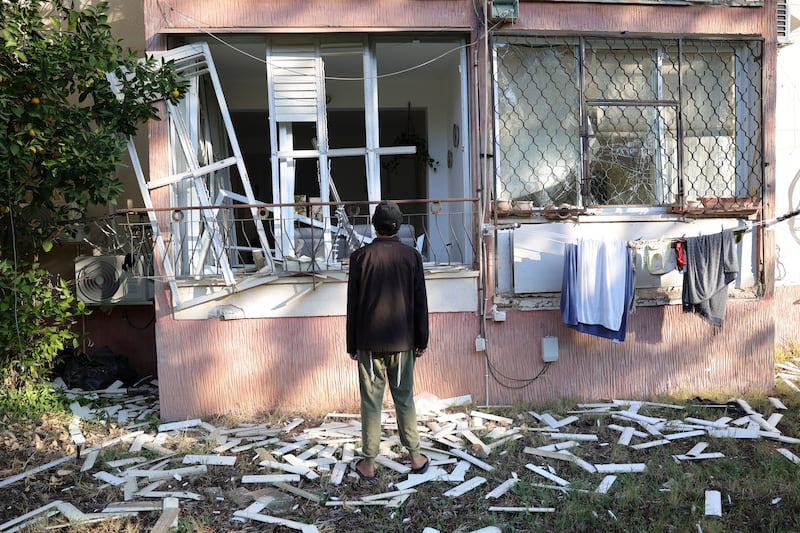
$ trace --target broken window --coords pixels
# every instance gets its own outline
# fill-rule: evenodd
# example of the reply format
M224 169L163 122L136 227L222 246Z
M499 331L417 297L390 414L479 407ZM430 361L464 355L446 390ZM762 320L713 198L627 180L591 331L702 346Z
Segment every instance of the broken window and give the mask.
M496 199L514 203L524 202L535 208L566 203L581 207L615 206L649 208L682 205L689 199L715 205L727 198L732 208L748 206L759 200L763 189L761 124L761 45L760 41L573 38L500 37L494 44L497 105Z
M470 194L466 136L459 135L466 118L466 73L463 42L457 39L426 38L376 39L366 36L302 36L275 38L231 36L227 45L180 38L182 43L162 55L176 61L190 85L179 106L168 105L169 177L139 178L146 206L153 207L148 193L156 188L169 187L170 212L152 211L151 219L174 294L178 283L198 285L191 298L177 302L176 307L190 306L292 273L343 270L352 251L373 239L370 215L379 200L396 200L405 214L399 238L422 252L427 265L469 268L475 258L473 207Z

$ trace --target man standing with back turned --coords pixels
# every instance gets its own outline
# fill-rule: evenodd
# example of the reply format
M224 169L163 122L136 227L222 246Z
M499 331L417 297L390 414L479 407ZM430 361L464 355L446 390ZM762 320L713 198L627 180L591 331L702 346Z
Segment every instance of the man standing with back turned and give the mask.
M351 256L348 282L346 339L347 351L351 358L358 361L362 428L362 459L353 462L351 466L362 480L375 480L375 459L378 453L381 433L381 413L385 387L387 379L394 403L401 443L409 452L412 473L424 473L428 468L430 460L420 453L420 441L416 423L416 413L414 401L414 360L423 354L427 348L429 335L427 300L422 258L416 249L401 242L397 236L402 220L402 214L396 203L384 201L376 207L372 220L377 236L372 243L355 251Z

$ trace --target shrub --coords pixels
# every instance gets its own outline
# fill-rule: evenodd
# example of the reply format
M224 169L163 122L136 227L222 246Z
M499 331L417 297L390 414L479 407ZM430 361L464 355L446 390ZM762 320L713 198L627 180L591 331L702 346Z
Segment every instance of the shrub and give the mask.
M15 263L9 260L0 260L0 316L4 317L0 322L0 376L5 387L13 389L21 389L24 383L37 383L49 378L57 355L62 349L79 346L79 333L73 328L76 318L89 313L83 302L79 302L65 280L53 276L37 263Z

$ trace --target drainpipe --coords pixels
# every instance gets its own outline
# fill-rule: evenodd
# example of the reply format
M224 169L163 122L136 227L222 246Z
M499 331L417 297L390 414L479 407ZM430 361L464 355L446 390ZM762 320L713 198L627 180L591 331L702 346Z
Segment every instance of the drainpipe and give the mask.
M485 239L484 224L490 191L488 154L490 146L489 138L490 110L489 71L488 0L482 2L483 14L483 26L477 28L483 32L483 52L484 64L483 72L480 71L480 49L476 47L474 65L475 70L476 100L476 106L479 158L478 164L479 178L477 195L478 199L479 220L478 235L479 243L478 250L479 258L479 306L480 336L486 340L486 308L488 304L488 295L487 278L489 278L487 255ZM484 354L485 405L489 406L489 393L490 377L488 357L488 342L485 343ZM483 77L484 82L482 99L480 90L481 86L480 81Z

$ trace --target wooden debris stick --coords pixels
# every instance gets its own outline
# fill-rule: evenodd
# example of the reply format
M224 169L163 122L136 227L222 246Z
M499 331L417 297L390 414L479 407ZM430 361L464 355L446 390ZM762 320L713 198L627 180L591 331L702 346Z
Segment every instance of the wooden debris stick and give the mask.
M304 533L317 533L318 529L317 526L305 524L291 520L255 513L244 511L236 511L233 516L260 522L281 525L292 529L301 531Z
M206 465L229 466L233 466L237 460L237 456L209 455L196 455L188 454L190 455L185 455L182 461L183 464L199 464Z
M744 399L738 398L734 400L749 416L765 430L768 431L780 433L775 427L767 422L760 413L756 412Z
M784 415L781 413L773 413L766 420L768 424L774 427L777 427L777 425L782 419Z
M529 470L556 483L561 486L569 486L570 482L560 477L541 467L529 463L524 466Z
M658 440L649 441L631 446L632 449L636 449L638 450L665 445L666 444L670 444L671 441L666 439L660 439Z
M576 441L571 441L563 441L548 445L540 446L535 449L539 449L537 450L556 452L569 449L580 445L580 443Z
M721 492L717 490L707 490L705 493L705 516L722 516Z
M147 462L147 459L144 457L129 457L131 458L122 459L111 461L106 461L104 464L110 468L119 468L140 464Z
M87 454L83 464L80 470L81 472L85 472L91 470L94 466L97 459L99 455L99 451L95 450Z
M330 479L330 483L336 486L340 485L349 466L349 462L337 462L332 469Z
M186 491L152 491L141 495L144 497L160 498L162 499L166 498L187 499L197 501L203 501L203 496L197 493L190 492Z
M296 455L290 454L286 454L281 457L285 462L294 466L306 468L310 470L316 467L315 463L311 461L298 458Z
M572 456L566 453L558 451L552 451L540 448L529 447L525 447L523 450L524 453L560 460L567 461L572 461Z
M448 451L449 453L467 461L476 466L486 471L490 471L494 470L494 466L490 465L483 461L461 450L453 449Z
M596 466L576 456L568 451L563 452L568 456L570 461L583 469L588 472L593 473L597 472Z
M97 472L92 476L95 478L111 485L116 486L120 485L126 482L126 478L119 477L104 471L99 471L101 472Z
M682 439L695 437L704 435L706 432L702 430L694 430L692 431L688 431L670 434L664 435L664 439L670 441Z
M477 476L465 482L445 492L444 491L444 496L455 498L460 496L470 491L479 486L487 481L484 477Z
M546 420L549 426L555 428L560 428L570 424L579 420L579 417L572 415L559 420L555 420L549 415L546 414L542 416L548 417L550 418Z
M329 500L325 502L325 507L356 507L377 506L381 506L386 507L390 504L388 500L363 501L365 500Z
M146 478L151 480L160 479L174 478L178 479L184 476L199 475L207 473L208 470L206 465L195 465L193 466L183 467L174 469L164 470L150 470L134 469L127 472L127 476L141 477Z
M626 427L620 434L618 441L617 441L619 445L623 445L625 446L629 445L636 430L632 427Z
M74 445L78 447L82 446L86 441L85 437L82 432L79 425L79 420L77 417L73 419L72 423L69 424L68 429L71 439Z
M470 430L465 430L461 432L461 433L467 441L469 441L472 445L473 450L477 451L484 457L488 457L490 453L490 448L478 437Z
M299 442L290 443L286 443L280 448L272 452L274 455L279 456L304 447L308 444L308 440L297 441Z
M631 429L633 430L633 436L641 438L648 438L649 434L638 430L633 427L629 426L623 426L616 424L609 424L608 427L610 429L621 432L624 432Z
M317 444L306 450L297 456L298 459L303 460L307 460L317 455L325 449L325 444Z
M787 386L796 392L800 393L800 388L791 381L785 377L782 376L781 379Z
M555 512L555 508L549 507L512 507L494 506L490 506L489 509L490 512L517 512L540 513L550 513Z
M33 510L7 522L0 524L0 531L10 531L12 527L17 526L14 531L21 529L36 522L58 514L57 506L62 500L56 500L45 505Z
M322 498L310 492L295 486L286 483L280 482L274 482L273 486L287 492L291 493L309 500L315 503L320 503Z
M114 502L107 505L103 508L102 512L106 513L127 512L146 512L157 511L163 509L163 502L157 501L128 501L124 502Z
M244 440L240 438L233 438L224 443L221 444L213 449L212 451L216 453L221 454L232 449L240 444Z
M717 438L755 439L760 437L760 431L741 428L735 428L727 427L722 429L713 428L709 428L707 432L709 436Z
M378 455L375 459L375 463L383 466L393 470L401 474L406 474L411 471L411 467L400 463L390 459L382 455Z
M634 421L639 423L644 426L649 425L655 425L661 423L666 422L666 420L662 418L650 417L627 411L619 411L611 416L612 418L619 419L626 419Z
M723 458L726 456L720 452L712 452L710 453L701 453L694 455L673 455L673 458L682 461L686 461L701 460Z
M135 495L141 496L145 496L159 488L164 482L166 480L158 480L151 483L139 490Z
M158 432L167 432L169 431L186 429L198 426L203 422L199 419L190 419L192 420L187 420L162 424L158 426Z
M469 462L462 460L457 463L455 468L448 474L442 475L438 479L443 481L458 482L463 482L466 478L466 474L469 469L471 465Z
M638 473L646 471L646 463L633 463L621 464L609 463L607 464L595 464L596 471L600 473Z
M779 433L774 432L760 431L759 436L780 442L788 444L800 444L800 439L792 437L785 436Z
M776 451L794 463L800 465L800 458L789 450L785 448L778 448Z
M686 455L691 456L696 456L702 453L708 446L708 442L699 442L686 453Z
M508 479L502 483L494 489L485 495L485 499L493 499L498 498L502 496L516 484L519 480L516 476L516 474L512 474L513 477Z
M133 500L137 493L139 489L137 479L138 478L126 476L125 479L126 480L123 486L123 500L127 502Z
M355 447L353 443L345 443L343 446L341 460L344 462L348 462L352 461L355 457Z
M156 523L150 531L152 533L167 533L176 525L179 513L179 502L178 498L168 497L163 500L163 511Z
M769 400L772 405L777 409L785 410L787 408L779 398L773 397L768 397Z
M405 490L400 490L376 494L363 496L359 499L363 501L368 501L385 500L401 496L413 494L417 492L416 489L403 489Z
M470 416L474 417L478 417L483 419L490 420L504 424L509 425L513 424L513 419L473 410L470 412Z
M442 475L442 470L437 467L430 467L425 474L410 474L406 480L394 484L396 489L403 490L414 487L423 483L430 481L438 480Z
M399 508L405 501L411 497L411 494L404 494L392 498L388 502L386 506L388 508Z
M514 433L498 439L486 445L486 447L489 453L493 452L497 448L501 446L505 445L505 443L523 438L523 435L520 433Z
M241 483L261 483L292 482L300 482L300 474L272 474L270 475L243 475L241 479Z
M258 465L278 470L281 470L303 476L310 480L318 479L320 476L308 468L303 466L300 466L268 460L259 462Z
M607 494L613 484L616 480L617 476L609 474L609 475L605 476L595 491L596 492L602 494Z
M584 441L589 442L594 441L598 441L599 437L595 434L588 434L566 433L552 433L548 435L552 439L570 440L577 441Z
M77 457L77 453L73 453L22 473L10 477L0 481L0 488L7 486L31 475L39 473L64 463ZM114 438L101 444L85 450L84 453L90 453L127 440L132 439L144 432L138 431L134 433Z

